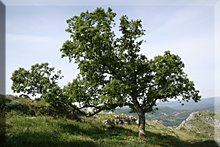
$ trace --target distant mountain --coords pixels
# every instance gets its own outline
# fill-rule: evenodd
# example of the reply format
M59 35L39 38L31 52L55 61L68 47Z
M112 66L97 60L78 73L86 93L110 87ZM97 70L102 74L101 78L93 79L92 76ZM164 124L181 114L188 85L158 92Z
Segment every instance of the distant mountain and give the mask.
M215 110L216 112L220 112L220 97L216 97L215 100Z
M166 126L172 126L172 127L180 125L180 123L184 120L193 112L202 111L206 111L213 112L217 110L220 112L219 109L220 111L220 97L215 97L217 98L211 97L213 98L206 98L200 99L202 100L197 103L196 103L193 101L185 102L183 106L177 101L164 102L158 103L158 107L159 109L145 115L146 116L146 120L157 120ZM116 115L117 114L119 114L123 113L128 115L132 115L138 118L136 113L129 113L130 109L127 107L122 107L124 108L119 108L115 110Z
M192 101L186 102L182 102L184 103L183 107L178 101L162 102L158 103L158 107L160 108L167 107L174 109L181 110L195 110L193 111L205 110L214 111L215 105L215 101L219 99L220 99L220 97L213 97L209 98L202 98L201 101L197 102L197 103L191 100Z

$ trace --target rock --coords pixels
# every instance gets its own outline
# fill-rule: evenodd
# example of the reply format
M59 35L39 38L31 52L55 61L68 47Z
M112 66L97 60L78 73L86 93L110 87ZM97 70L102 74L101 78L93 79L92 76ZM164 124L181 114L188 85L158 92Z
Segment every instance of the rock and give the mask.
M137 119L136 118L132 116L122 115L113 115L113 118L109 118L106 120L102 122L105 124L107 124L112 126L117 125L130 124L135 123Z

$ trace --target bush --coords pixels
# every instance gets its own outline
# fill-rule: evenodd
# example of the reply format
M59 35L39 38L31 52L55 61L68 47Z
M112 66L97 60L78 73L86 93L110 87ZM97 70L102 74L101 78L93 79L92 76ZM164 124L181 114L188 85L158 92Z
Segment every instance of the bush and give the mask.
M51 106L47 103L46 103L44 99L37 98L34 100L24 97L19 97L13 96L9 95L11 96L6 96L5 102L6 102L5 108L5 112L7 113L13 111L14 111L19 115L39 116L46 115L56 117L65 117L71 119L78 119L78 114L77 116L76 112L72 112L64 111L66 112L56 110Z

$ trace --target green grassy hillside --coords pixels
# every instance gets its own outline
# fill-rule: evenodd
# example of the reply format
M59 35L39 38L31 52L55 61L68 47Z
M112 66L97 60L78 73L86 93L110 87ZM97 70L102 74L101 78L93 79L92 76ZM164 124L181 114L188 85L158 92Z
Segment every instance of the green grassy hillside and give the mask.
M63 118L56 119L52 117L48 116L39 116L35 117L31 116L22 116L12 112L7 114L7 119L6 123L7 127L6 131L7 131L6 135L7 143L5 146L184 146L200 146L217 146L211 137L203 135L198 136L197 132L188 132L185 130L177 130L170 128L168 128L157 122L153 121L147 121L146 128L146 140L142 141L137 138L138 132L136 125L120 125L111 127L102 123L103 120L112 116L113 115L107 114L100 114L95 118L83 118L81 122L76 121Z
M197 147L208 146L212 147L217 146L214 140L213 136L205 135L198 135L198 132L195 130L188 131L187 129L177 129L169 127L164 126L159 122L154 120L146 121L146 136L145 140L139 140L137 136L138 136L138 129L136 124L127 124L111 126L102 122L109 118L113 118L114 114L101 113L93 117L87 118L83 117L77 120L71 120L64 117L52 117L46 114L42 116L42 113L25 113L25 111L21 111L17 106L19 104L30 106L30 107L27 111L34 109L33 112L39 112L31 105L45 105L45 102L29 102L32 100L12 99L7 105L12 105L10 111L7 111L6 118L6 142L3 146L23 146L21 147L30 146L52 146L54 147L59 146L84 147L94 147L98 146L103 147L110 147L115 146L124 147L140 147L144 146L149 147L184 147L188 146ZM203 125L202 122L197 125ZM202 129L206 129L205 127Z
M102 123L103 120L107 118L113 116L109 114L100 114L96 117L90 118L83 118L81 122L73 120L62 118L56 119L52 117L48 116L22 116L17 115L13 112L7 114L7 118L6 123L7 126L6 133L7 144L4 146L81 146L139 146L184 146L196 146L200 147L201 145L206 146L208 145L217 146L211 137L203 136L198 136L196 132L188 132L184 130L177 130L170 128L168 128L157 122L153 121L147 121L146 128L146 138L144 141L137 138L138 133L136 125L120 125L111 127Z

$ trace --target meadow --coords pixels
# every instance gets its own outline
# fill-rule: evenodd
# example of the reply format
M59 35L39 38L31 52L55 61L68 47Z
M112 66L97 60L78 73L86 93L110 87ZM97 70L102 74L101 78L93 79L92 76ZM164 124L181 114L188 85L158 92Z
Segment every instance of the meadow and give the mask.
M44 146L42 147L56 146L97 147L95 146L106 147L119 146L134 147L140 147L144 146L149 147L184 147L188 146L197 147L218 146L215 142L213 137L210 137L207 133L203 132L198 133L194 130L180 129L176 129L171 127L167 127L157 121L152 120L150 121L146 121L146 138L143 140L138 139L138 129L136 124L127 124L111 126L102 122L109 118L113 117L114 114L100 113L93 117L81 117L77 120L73 120L63 117L54 117L47 115L43 115L39 113L32 115L28 113L25 113L16 109L12 109L6 112L6 143L2 146L23 146L21 147L30 146ZM46 104L42 102L34 102L29 100L23 99L11 99L10 104L17 105L19 104L31 106L31 104L35 105ZM215 131L208 127L202 129L209 129L206 131ZM200 123L199 125L204 125Z

